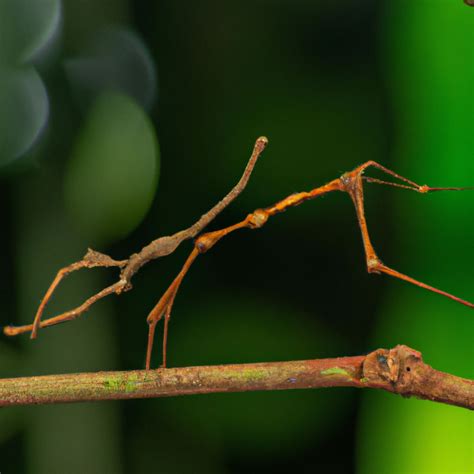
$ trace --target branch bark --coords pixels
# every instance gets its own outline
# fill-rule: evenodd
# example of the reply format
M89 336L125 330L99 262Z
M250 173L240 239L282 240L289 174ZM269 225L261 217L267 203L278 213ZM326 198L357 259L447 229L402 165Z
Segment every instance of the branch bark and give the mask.
M438 371L424 363L419 352L406 346L399 345L392 349L378 349L365 356L299 361L174 368L144 371L106 372L58 375L4 379L0 379L0 406L24 405L159 397L209 393L335 387L349 387L382 389L406 397L412 396L474 410L474 381Z

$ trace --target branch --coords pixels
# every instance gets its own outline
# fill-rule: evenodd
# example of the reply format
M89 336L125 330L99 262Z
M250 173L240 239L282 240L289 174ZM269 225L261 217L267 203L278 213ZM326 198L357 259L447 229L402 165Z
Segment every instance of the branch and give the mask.
M0 406L24 405L106 400L146 398L209 393L335 387L349 387L381 389L407 397L412 396L474 410L474 381L438 371L424 363L420 353L406 346L399 345L390 350L378 349L365 356L299 361L247 364L159 369L150 371L106 372L0 379Z

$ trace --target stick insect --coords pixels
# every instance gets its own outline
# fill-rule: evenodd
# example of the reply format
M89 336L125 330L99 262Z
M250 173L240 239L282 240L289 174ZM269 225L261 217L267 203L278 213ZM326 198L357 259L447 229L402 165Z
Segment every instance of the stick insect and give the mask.
M56 276L42 299L32 324L21 326L8 326L4 328L4 334L12 336L31 331L31 339L37 338L39 328L48 327L77 318L85 312L97 301L113 293L118 295L132 288L132 278L142 266L156 259L170 254L185 240L194 239L194 246L183 267L147 317L149 329L146 356L146 370L150 369L155 330L158 322L164 319L162 354L162 367L166 367L166 359L169 323L174 302L183 279L198 256L207 252L221 239L232 232L243 228L258 229L265 225L269 218L290 208L301 204L306 201L334 191L346 192L353 202L361 233L368 273L379 274L383 273L444 296L473 309L474 304L408 276L384 264L377 255L370 238L364 210L364 182L391 186L417 192L422 194L439 191L456 191L474 188L446 187L433 187L418 184L373 161L368 161L337 178L323 185L306 192L295 193L266 208L256 209L240 222L219 230L203 233L204 228L238 196L245 188L256 163L268 143L267 137L260 137L256 141L253 151L241 179L223 199L191 226L170 236L161 237L153 241L137 253L124 260L115 260L105 254L89 249L83 259L59 270ZM61 281L69 274L80 269L94 267L116 267L120 269L120 277L117 282L105 288L89 298L76 308L42 321L42 316L46 306ZM370 168L376 168L401 182L385 181L363 175Z

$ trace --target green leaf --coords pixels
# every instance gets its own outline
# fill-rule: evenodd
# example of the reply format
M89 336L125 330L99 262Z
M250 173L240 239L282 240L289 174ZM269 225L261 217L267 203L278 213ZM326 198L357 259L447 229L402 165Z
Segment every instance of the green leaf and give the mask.
M133 230L141 221L150 207L156 189L159 172L159 149L152 125L143 110L130 98L120 93L106 92L96 100L76 141L65 178L65 199L67 208L78 227L94 244L110 242L123 237Z

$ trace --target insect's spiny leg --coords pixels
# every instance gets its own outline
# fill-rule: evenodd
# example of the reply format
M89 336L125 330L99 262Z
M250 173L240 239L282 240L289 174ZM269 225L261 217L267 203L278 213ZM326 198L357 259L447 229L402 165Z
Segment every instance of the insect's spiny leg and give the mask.
M414 188L418 189L422 188L422 186L411 180L383 166L376 162L371 160L365 163L357 168L352 173L361 175L366 169L370 167L374 167L410 185Z
M371 242L366 221L364 207L363 181L362 180L361 171L356 170L347 174L341 178L345 186L345 190L350 196L354 204L362 237L366 259L367 269L369 273L384 273L391 276L408 282L420 287L439 294L454 300L469 307L474 308L474 305L451 294L438 289L414 279L384 265L379 259ZM422 190L418 192L428 192Z
M153 344L154 340L154 336L157 323L160 320L156 320L149 323L148 322L149 327L148 332L148 339L147 346L146 361L145 366L146 370L150 370L151 359L152 353Z
M171 313L175 298L177 293L178 287L177 287L167 306L165 313L165 319L163 339L162 356L162 367L166 369L167 363L167 352L168 330L169 322L171 315ZM181 277L181 282L184 277L184 274L182 279Z
M169 305L167 306L164 317L164 330L163 334L162 353L162 367L166 369L167 363L167 349L168 333L169 319L170 321L171 312L174 301L174 297L173 298ZM176 296L176 292L175 294L174 296Z
M390 182L374 178L363 176L363 180L369 183L372 183L384 185L401 188L404 189L412 190L417 192L421 192L420 191L419 189L412 186L404 185L403 184Z
M88 310L96 302L113 293L119 294L126 285L125 281L120 280L114 284L107 287L89 298L79 306L71 310L56 316L40 321L39 327L43 328L55 325L75 319ZM4 327L4 335L13 336L33 330L33 324L28 325L18 326L8 326Z
M345 184L345 190L350 196L353 202L355 208L359 226L361 232L366 259L367 267L369 272L372 272L372 267L379 262L377 255L371 241L366 220L364 206L364 199L361 174L353 172L345 175L341 178Z
M474 187L431 187L426 185L420 186L416 188L411 186L386 181L375 178L363 176L363 180L369 183L373 183L406 189L421 193L427 193L441 191L455 191L474 190Z
M73 272L83 268L104 267L121 267L125 266L128 260L117 261L105 254L89 249L83 258L83 259L59 270L56 276L44 296L39 306L34 319L31 334L31 339L36 338L40 324L41 318L45 308L57 287L66 276Z
M194 261L199 254L199 250L195 247L188 257L182 269L155 306L148 315L147 320L149 327L149 332L147 348L146 365L146 369L149 370L151 365L151 358L154 339L154 333L156 325L165 315L169 321L169 319L173 303L177 292L184 277ZM166 344L167 338L168 322L165 323L164 338L164 344ZM166 356L163 363L166 364Z
M31 334L31 339L35 339L37 337L37 333L40 326L41 318L45 308L52 296L57 287L64 278L71 273L82 268L86 267L86 263L83 259L59 270L50 286L46 292L38 308L33 322Z
M420 287L449 298L471 308L474 308L474 304L441 290L426 284L406 275L399 272L381 263L376 266L377 271L408 282Z
M459 191L470 190L474 190L474 187L431 187L424 185L425 186L421 186L421 188L420 192L424 193L442 191Z
M412 190L421 193L426 193L440 191L452 191L473 190L474 187L432 187L425 185L420 185L397 173L385 167L374 161L368 161L360 166L350 173L348 173L349 175L362 174L368 167L374 167L408 184L409 185L405 185L385 181L374 178L362 176L364 180L370 183L382 184Z

